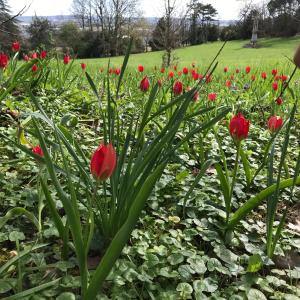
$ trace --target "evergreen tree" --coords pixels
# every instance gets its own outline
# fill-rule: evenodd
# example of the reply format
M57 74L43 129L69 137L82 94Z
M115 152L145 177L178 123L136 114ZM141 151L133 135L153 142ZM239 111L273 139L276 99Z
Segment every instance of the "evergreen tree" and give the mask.
M11 47L12 42L19 39L19 32L18 23L16 19L12 17L11 13L10 8L6 0L0 0L0 52L1 50L6 51L8 51Z
M35 16L33 20L28 29L29 36L29 41L31 45L32 49L39 47L51 48L54 44L53 37L54 29L51 23L48 19L42 18Z
M214 18L217 14L217 10L210 4L204 4L196 0L192 0L189 5L190 15L190 35L189 40L192 45L203 43L208 41L215 40L216 33L218 32L218 27L214 24L215 20Z
M164 48L164 38L166 31L166 21L164 17L163 17L161 18L160 18L152 34L152 38L149 42L150 45L153 51L163 50Z

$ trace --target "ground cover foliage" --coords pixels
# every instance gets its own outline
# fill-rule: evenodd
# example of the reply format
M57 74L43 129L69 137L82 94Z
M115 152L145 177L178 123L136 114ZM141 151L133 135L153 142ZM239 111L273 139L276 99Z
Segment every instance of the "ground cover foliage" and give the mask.
M126 68L128 55L124 58L124 65L93 66L93 72L89 71L90 65L79 65L79 61L62 59L50 53L17 64L17 51L1 71L0 154L0 203L1 207L0 230L1 249L0 282L1 298L10 299L299 299L300 258L299 175L299 75L291 62L287 60L284 66L268 64L253 67L246 64L234 67L216 57L211 64L198 64L196 60L180 67L175 65L168 69L138 66ZM99 143L112 143L117 153L117 167L111 178L99 183L90 174L90 159ZM249 135L241 141L232 138L229 129L230 120L240 112L250 122ZM273 129L267 125L270 116L280 116L284 124ZM43 152L42 157L31 150L40 145Z

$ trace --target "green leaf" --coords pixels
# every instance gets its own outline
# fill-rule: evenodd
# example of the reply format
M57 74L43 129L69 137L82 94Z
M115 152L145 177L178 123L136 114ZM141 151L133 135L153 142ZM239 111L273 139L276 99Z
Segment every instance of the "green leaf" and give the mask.
M230 193L230 189L229 184L226 177L223 172L221 165L217 163L216 165L215 163L215 168L217 172L219 180L220 180L221 187L224 198L226 211L229 214L231 211L231 204Z
M19 240L24 240L25 238L25 236L23 232L15 231L11 231L13 232L10 232L9 236L9 240L15 242Z
M76 298L74 294L70 292L65 292L61 294L55 299L58 300L75 300Z
M240 153L245 174L246 178L247 186L249 186L251 182L252 175L251 173L250 164L246 154L241 147L240 152Z
M18 256L16 256L7 261L5 264L0 267L0 275L12 265L16 263L19 259L36 250L44 247L48 245L49 244L38 244L40 245L36 245L31 248L31 247L18 253Z
M146 201L150 195L153 189L155 184L161 176L162 173L165 167L165 163L157 167L144 183L140 191L134 200L129 213L128 217L126 221L116 234L111 242L102 258L100 263L94 273L87 291L86 298L89 299L94 299L96 296L103 282L110 272L117 259L121 253L123 248L128 240L132 231L133 230L143 208Z
M176 181L180 182L184 180L189 174L189 171L187 170L183 170L183 171L176 175Z
M12 283L8 280L4 279L0 279L0 294L6 293L10 291L13 287Z
M260 291L256 289L252 289L254 288L250 289L248 293L247 294L247 299L250 300L267 300L266 296Z
M273 185L265 189L255 196L250 198L247 202L240 207L231 217L228 222L227 227L228 229L232 229L237 225L239 221L244 219L248 213L249 213L254 209L260 205L266 198L272 194L273 194L276 189L276 184L273 184ZM279 190L281 190L292 186L294 182L294 178L288 178L290 179L282 180L279 185ZM300 176L298 176L295 185L300 185Z
M38 231L39 229L39 223L36 217L30 212L23 208L19 207L15 207L7 212L4 216L0 218L0 229L10 220L15 218L17 216L22 215L26 216L36 227Z
M184 260L184 256L180 253L176 253L172 254L167 258L168 262L172 265L177 265L183 262Z
M184 299L190 299L192 298L191 295L193 291L193 289L191 285L187 283L179 283L176 288L176 291L180 292L180 297L182 297Z
M61 279L60 278L52 281L38 286L16 294L15 295L4 298L1 300L18 300L29 296L46 289L51 287L57 285Z
M247 270L247 272L258 272L262 267L263 266L263 262L260 255L259 254L255 254L250 257L249 258Z

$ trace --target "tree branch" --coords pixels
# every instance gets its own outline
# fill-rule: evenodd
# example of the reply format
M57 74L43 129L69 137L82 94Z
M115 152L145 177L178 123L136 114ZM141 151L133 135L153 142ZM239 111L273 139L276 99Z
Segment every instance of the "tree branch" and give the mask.
M11 21L12 21L18 17L22 15L30 8L31 4L27 7L26 5L15 15L10 17L6 20L2 21L0 24L0 26L2 26L7 23Z

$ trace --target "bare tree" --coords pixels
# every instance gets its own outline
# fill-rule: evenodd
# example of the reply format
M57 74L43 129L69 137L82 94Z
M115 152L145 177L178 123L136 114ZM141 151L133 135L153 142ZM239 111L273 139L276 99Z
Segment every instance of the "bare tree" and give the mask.
M73 0L73 12L79 21L82 28L88 27L92 31L97 31L94 33L98 40L102 44L101 47L106 54L117 55L121 54L123 45L122 42L123 37L130 35L130 31L133 27L132 25L134 20L138 17L138 6L139 0Z
M77 20L78 20L81 28L84 29L85 29L86 25L86 20L88 8L87 5L87 1L85 0L73 0L72 7L72 12Z
M133 18L138 16L137 15L138 1L134 0L111 0L111 9L113 16L114 24L113 36L115 43L114 51L114 55L119 55L120 45L123 36L122 32L126 26L131 23Z
M185 22L187 13L184 9L180 8L179 4L177 4L176 0L164 0L164 15L159 21L153 33L152 39L151 43L153 48L166 50L163 57L163 66L169 66L173 60L172 56L172 52L175 48L180 46L186 38Z

